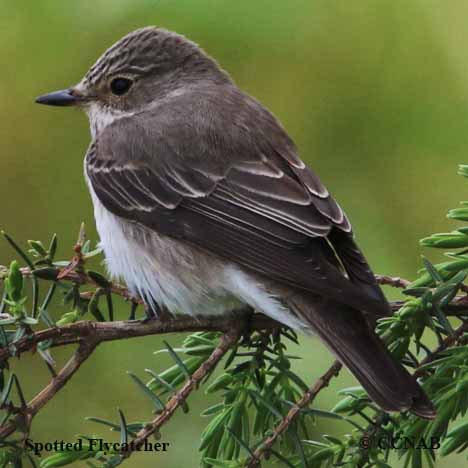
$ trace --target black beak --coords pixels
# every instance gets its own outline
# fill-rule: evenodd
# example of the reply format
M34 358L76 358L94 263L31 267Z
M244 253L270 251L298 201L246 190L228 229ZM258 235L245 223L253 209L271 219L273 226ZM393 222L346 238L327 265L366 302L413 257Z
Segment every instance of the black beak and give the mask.
M35 102L41 104L49 105L54 106L72 106L77 104L84 99L82 96L76 94L73 89L67 89L50 93L36 98Z

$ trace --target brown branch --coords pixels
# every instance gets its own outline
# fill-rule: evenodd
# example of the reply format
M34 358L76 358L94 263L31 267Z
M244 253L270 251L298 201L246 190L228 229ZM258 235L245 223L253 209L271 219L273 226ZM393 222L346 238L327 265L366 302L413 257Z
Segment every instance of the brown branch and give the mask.
M222 336L218 345L212 353L192 375L190 379L184 384L182 388L171 397L165 406L164 411L139 432L129 445L130 450L122 451L121 454L124 458L128 458L135 450L138 450L150 436L159 430L161 426L169 420L174 413L183 403L194 389L197 388L201 381L212 372L218 363L234 343L236 343L240 336L241 329L238 322L237 326L233 328Z
M13 356L18 356L23 352L35 350L38 343L48 340L52 340L52 346L61 346L79 343L82 350L89 345L90 353L101 342L170 333L202 331L214 331L227 332L235 328L251 315L251 308L247 308L234 311L224 317L206 317L194 318L186 316L175 318L169 321L154 320L146 321L131 321L97 322L83 321L60 327L54 327L39 331L20 340L13 345L0 349L0 363ZM34 414L41 409L43 405L49 401L48 395L54 395L65 385L66 381L61 383L62 376L66 375L67 381L75 371L74 367L76 360L72 359L46 389L38 395L39 400L32 399L33 409L37 407ZM264 330L271 331L281 328L281 324L261 314L254 314L250 320L250 327L252 331ZM434 353L434 357L438 353L452 344L461 337L462 332L456 331L455 335L448 336ZM12 432L11 422L0 428L0 439ZM461 299L459 306L456 301L452 308L457 309L461 312L467 310L467 304ZM397 309L401 306L401 303L394 303L392 308ZM433 358L428 356L423 363L428 362ZM65 373L73 370L69 377ZM466 330L466 323L462 330Z
M13 345L8 347L0 348L0 363L15 355L35 349L36 345L42 341L53 340L53 346L61 346L80 342L86 339L95 339L100 342L171 333L203 331L213 331L226 332L238 325L239 321L250 316L252 310L248 307L230 312L223 317L215 316L200 317L180 316L170 320L128 321L100 322L82 321L59 327L53 327L36 332L23 338ZM265 330L273 330L281 327L282 325L270 318L261 314L253 314L251 326L252 331ZM449 306L449 315L468 315L468 304L455 302ZM401 301L391 303L392 310L397 310L403 305Z
M17 427L29 428L34 417L66 384L77 371L83 363L93 352L98 344L95 340L81 342L78 348L70 359L61 370L51 381L47 386L43 389L16 415L14 420L7 423L0 427L0 440L2 440L10 435L15 431Z
M375 278L378 284L382 285L386 285L397 288L404 289L408 288L408 287L411 283L411 282L405 279L398 277L393 277L385 275L375 275Z
M91 340L97 343L153 335L184 332L211 331L227 332L236 327L251 315L251 309L247 307L233 311L222 317L214 316L200 317L182 316L174 318L169 321L164 321L156 319L147 321L126 321L100 322L82 321L60 327L54 327L39 331L23 338L13 345L0 349L0 363L15 355L16 356L26 351L34 350L39 342L53 340L54 347ZM280 328L281 324L261 314L254 314L249 322L252 331L263 330L272 330Z
M93 338L100 342L171 333L203 331L212 331L227 332L241 320L247 318L251 312L251 308L247 308L232 311L224 317L213 316L201 317L179 316L168 321L157 320L141 321L137 320L131 321L98 322L82 321L59 327L53 327L36 332L23 338L16 343L8 347L0 348L0 363L12 357L17 356L24 352L34 350L39 342L53 340L53 346L61 346L76 343ZM262 330L273 330L283 326L272 319L260 314L253 314L251 326L253 331ZM466 315L468 310L467 303L450 305L448 315ZM403 302L395 302L391 304L393 310L398 310Z
M332 378L338 375L342 367L342 363L335 361L332 365L315 383L290 410L274 430L272 435L267 438L255 451L246 464L246 468L258 468L262 457L266 456L269 450L277 440L287 429L301 410L313 402L318 393L328 386Z
M251 316L251 308L236 310L226 317L212 317L194 318L185 316L168 321L155 320L145 321L131 321L97 322L83 321L60 327L55 327L40 331L25 337L7 348L0 348L0 363L13 356L11 349L14 345L14 355L19 356L22 352L34 350L38 343L48 340L53 340L52 346L60 346L79 343L78 349L70 360L51 382L12 420L0 427L0 441L10 435L19 427L29 427L32 419L35 415L67 382L94 350L102 342L146 336L179 332L212 331L218 331L226 333L228 337L244 323L246 318ZM258 314L254 314L249 321L249 330L274 330L283 326L268 317ZM189 393L192 389L191 385L182 389ZM204 364L201 370L205 370Z

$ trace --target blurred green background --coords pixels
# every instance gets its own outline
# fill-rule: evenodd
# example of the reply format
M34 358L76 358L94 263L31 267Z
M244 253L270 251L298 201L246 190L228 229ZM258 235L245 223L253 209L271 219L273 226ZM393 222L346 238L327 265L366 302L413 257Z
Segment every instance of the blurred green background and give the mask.
M457 163L467 162L468 142L468 2L460 0L356 0L352 2L324 0L83 0L77 1L47 0L0 0L0 226L22 243L31 238L48 240L53 232L60 233L60 254L69 256L81 220L86 222L90 238L96 239L91 203L82 175L82 159L89 141L87 118L74 110L45 108L32 103L36 95L77 83L96 58L111 44L132 29L151 24L175 30L197 42L220 62L242 88L259 99L282 120L306 160L318 173L351 217L358 240L376 272L413 278L419 265L418 239L433 232L452 229L444 214L466 195L466 182L456 175ZM136 418L149 419L151 409L125 374L129 369L143 376L143 368L162 369L168 362L165 356L151 354L160 347L161 340L153 337L103 345L35 422L33 436L36 440L74 439L77 433L96 433L112 438L101 426L82 420L87 415L116 419L116 406ZM163 432L163 439L172 443L167 454L137 454L127 465L137 467L195 467L198 463L197 449L200 432L207 422L198 416L208 399L200 392L190 398L192 413L176 415ZM332 357L316 340L304 340L299 351L305 359L297 365L306 381L311 382L330 364ZM17 368L30 392L47 382L48 375L38 357L23 357ZM318 407L329 408L336 399L335 390L354 380L346 372L317 402ZM0 264L7 264L14 255L5 243L0 243ZM463 458L450 458L436 466L462 466ZM317 432L340 433L341 426L317 426ZM182 337L170 336L170 343L178 345ZM57 353L59 364L69 353Z

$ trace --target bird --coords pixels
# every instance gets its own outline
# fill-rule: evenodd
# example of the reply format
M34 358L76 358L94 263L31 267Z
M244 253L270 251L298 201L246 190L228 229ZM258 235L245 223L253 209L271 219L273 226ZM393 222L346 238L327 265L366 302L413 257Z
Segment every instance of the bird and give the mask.
M416 379L392 356L374 330L377 319L390 315L390 307L354 237L349 219L315 173L303 162L294 143L278 119L257 100L241 90L226 71L198 45L181 35L163 28L150 26L130 32L107 50L76 85L37 98L36 103L57 106L75 106L85 111L89 119L92 140L85 157L84 171L94 207L95 220L109 275L124 280L131 291L141 297L150 310L157 314L164 310L173 315L221 315L242 305L246 305L293 329L318 336L359 381L371 399L386 411L409 411L423 418L435 418L435 409Z

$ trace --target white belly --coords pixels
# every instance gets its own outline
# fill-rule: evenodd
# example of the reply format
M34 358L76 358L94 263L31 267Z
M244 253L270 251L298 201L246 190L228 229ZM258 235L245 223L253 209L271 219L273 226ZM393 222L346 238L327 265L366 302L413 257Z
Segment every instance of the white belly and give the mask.
M150 303L152 302L165 307L173 314L204 315L222 314L243 304L247 304L279 321L294 328L302 328L303 324L296 319L277 299L266 292L262 284L252 275L231 263L224 262L217 258L183 243L155 233L133 223L128 222L114 215L104 208L90 186L94 207L96 223L105 255L105 263L110 274L115 279L123 279L133 294L140 296Z

